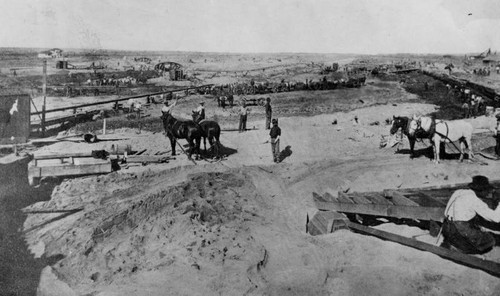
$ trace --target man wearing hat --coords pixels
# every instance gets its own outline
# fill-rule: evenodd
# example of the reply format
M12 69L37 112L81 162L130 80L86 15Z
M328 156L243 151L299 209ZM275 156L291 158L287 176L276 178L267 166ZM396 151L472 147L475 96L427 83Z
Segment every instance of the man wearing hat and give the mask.
M445 219L442 230L444 238L442 246L448 248L453 247L464 253L477 254L488 252L494 246L500 243L493 233L482 231L478 224L478 216L488 221L500 223L500 207L497 206L492 198L494 187L490 185L488 178L484 176L474 176L472 183L468 184L469 189L461 189L454 192L449 200L445 210Z
M161 110L163 115L163 116L170 115L171 115L172 110L175 106L177 104L177 100L176 100L171 104L169 106L169 103L167 99L164 103L164 105Z
M205 102L201 101L196 109L192 111L196 116L194 117L196 118L195 121L196 122L198 123L204 119L205 119L205 114L204 103Z
M279 146L281 133L281 129L278 126L278 121L275 117L273 120L272 118L272 124L273 126L270 131L269 136L270 134L270 139L265 142L266 143L271 142L271 145L273 160L276 163L280 161L280 150Z
M239 112L240 117L239 126L239 131L240 133L246 131L246 126L248 111L248 109L244 100L241 102L241 106Z

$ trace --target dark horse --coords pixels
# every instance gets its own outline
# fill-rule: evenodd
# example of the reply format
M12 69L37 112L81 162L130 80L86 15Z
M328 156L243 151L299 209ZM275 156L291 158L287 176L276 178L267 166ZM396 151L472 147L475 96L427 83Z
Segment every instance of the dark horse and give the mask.
M197 119L198 113L193 112L192 116L194 122L200 122L198 123L202 130L202 134L205 152L207 151L206 146L206 139L208 138L209 143L211 148L213 147L213 151L217 157L219 157L220 151L220 139L221 129L219 125L216 121L207 120L203 120L199 121Z
M175 118L170 114L166 114L161 117L165 131L170 140L171 145L172 155L176 155L175 151L176 139L186 139L190 147L188 155L188 158L191 159L191 155L195 153L197 154L196 159L199 159L201 138L203 134L201 127L196 123L190 120L182 121Z
M409 117L397 116L393 116L393 121L392 126L390 130L390 134L393 135L401 128L402 131L408 138L410 146L410 158L414 158L414 149L415 143L417 138L427 138L427 140L430 136L428 133L422 130L414 134L413 136L409 134L410 126L411 119Z

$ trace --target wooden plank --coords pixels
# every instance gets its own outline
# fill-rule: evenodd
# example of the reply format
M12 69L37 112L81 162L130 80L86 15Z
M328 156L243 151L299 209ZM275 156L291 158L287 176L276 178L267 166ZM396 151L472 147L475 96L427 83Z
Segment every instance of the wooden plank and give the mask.
M355 193L351 193L350 195L349 193L349 198L351 198L355 203L360 204L370 204L372 203L369 199L365 198L362 194Z
M132 155L134 156L129 156L126 158L126 162L129 163L134 163L153 162L165 162L169 160L171 158L167 156L142 155Z
M444 220L444 207L426 207L404 206L381 204L353 204L337 202L323 202L315 200L314 203L316 207L320 210L336 211L341 212L348 213L365 214L369 215L412 219L442 221Z
M71 153L55 153L39 154L35 154L33 157L38 160L47 159L63 158L80 157L92 157L92 156L91 152L75 152Z
M31 177L64 176L77 175L82 175L102 173L107 173L112 172L111 163L107 162L105 163L95 164L73 165L48 166L44 167L33 167L28 169L28 176Z
M479 269L498 277L500 276L500 263L482 259L477 257L446 249L413 239L369 227L348 221L346 221L349 228L359 232L377 237L424 251L427 251L435 254L443 258L452 260L466 266Z
M392 201L395 205L412 206L419 206L419 204L407 198L402 194L395 190L387 189L388 190L384 190L384 196Z
M362 195L373 203L376 204L389 205L393 205L393 203L387 199L381 194L376 192L374 192L365 194Z
M350 199L349 195L341 191L338 192L338 196L337 198L338 202L343 203L355 204L355 202L351 199Z
M416 194L407 195L406 194L407 198L415 202L421 206L426 207L444 207L446 206L446 202L444 202L441 200L434 198L431 197L426 194L422 193L414 193Z
M327 201L338 201L337 198L328 192L325 192L324 197Z
M312 235L317 235L331 233L333 228L337 229L340 228L347 228L346 223L344 222L347 218L342 214L337 212L329 211L317 211L309 222L307 227L308 229L308 233Z

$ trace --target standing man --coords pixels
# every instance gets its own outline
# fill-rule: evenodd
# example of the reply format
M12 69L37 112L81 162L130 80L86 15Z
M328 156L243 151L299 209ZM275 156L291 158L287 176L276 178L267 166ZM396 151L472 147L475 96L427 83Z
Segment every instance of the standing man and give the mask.
M445 211L445 219L442 230L444 238L442 246L448 248L452 246L464 253L471 254L485 253L490 250L493 246L498 245L495 235L489 232L482 231L477 222L477 217L479 216L488 221L500 223L500 207L494 205L495 209L491 209L486 202L493 204L496 203L492 198L492 194L494 187L490 185L488 178L484 176L474 176L472 183L468 184L469 189L460 189L455 191L448 202Z
M272 121L273 126L270 131L269 136L270 134L270 139L265 142L266 143L272 142L271 143L271 145L273 160L276 163L280 162L280 150L279 146L281 133L281 129L278 126L278 121L275 117Z
M270 98L269 96L266 100L265 108L266 116L266 129L270 129L271 120L272 116L272 108L270 104Z
M205 114L204 101L200 102L198 107L192 112L197 115L196 116L195 122L198 123L202 120L205 119Z
M246 126L248 111L248 107L247 109L245 101L242 101L242 105L241 105L239 113L240 117L239 126L239 132L243 132L246 131Z
M469 110L469 104L466 102L464 102L462 106L463 113L463 117L465 118L469 118L470 111Z
M496 156L500 156L500 113L496 114L496 121L497 119L496 127L494 132L496 140L495 153L498 155Z

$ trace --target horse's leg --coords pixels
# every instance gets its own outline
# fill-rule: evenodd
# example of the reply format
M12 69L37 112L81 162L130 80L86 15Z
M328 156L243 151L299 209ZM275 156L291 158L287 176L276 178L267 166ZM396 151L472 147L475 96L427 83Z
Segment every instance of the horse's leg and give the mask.
M440 144L441 142L439 138L440 137L434 136L434 162L435 164L439 164L440 158L439 159L440 153Z
M459 140L460 144L460 156L459 161L462 162L463 162L464 154L465 147L465 143L464 140L460 139L462 140Z
M171 136L169 136L170 141L171 145L171 149L172 151L171 155L174 156L176 155L175 146L176 146L176 142L175 137Z
M197 158L195 159L199 159L200 157L200 151L201 141L201 137L197 138L195 140L195 147L197 154Z
M416 139L412 137L410 139L409 137L410 151L410 159L413 159L415 157L414 152L414 148Z
M474 154L472 149L471 138L472 137L466 137L465 139L468 151L469 159L474 158Z
M189 147L189 152L187 153L188 159L192 159L192 157L191 157L193 153L195 147L194 146L194 142L192 138L187 138L186 141L187 139L190 149Z

